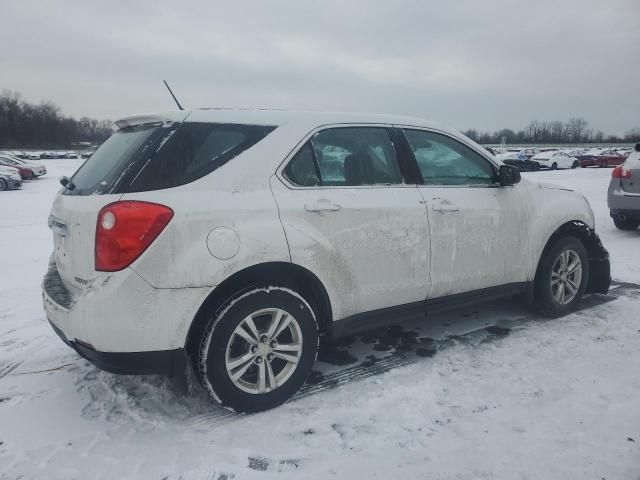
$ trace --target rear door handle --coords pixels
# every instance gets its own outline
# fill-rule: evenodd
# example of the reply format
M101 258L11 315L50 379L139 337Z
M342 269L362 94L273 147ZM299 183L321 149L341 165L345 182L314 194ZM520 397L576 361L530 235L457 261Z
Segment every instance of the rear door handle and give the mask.
M341 206L327 199L318 199L318 200L305 204L305 210L309 212L333 212L341 210Z
M433 211L446 212L458 212L459 210L458 206L446 199L434 198L433 200L432 207Z

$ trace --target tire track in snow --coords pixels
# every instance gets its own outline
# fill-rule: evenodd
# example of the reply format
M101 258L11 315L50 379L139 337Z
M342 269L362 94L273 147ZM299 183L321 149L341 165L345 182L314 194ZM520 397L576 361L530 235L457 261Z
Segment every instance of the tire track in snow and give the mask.
M400 367L406 366L424 361L425 357L416 353L416 348L420 348L419 343L414 349L407 351L393 349L380 358L356 359L357 365L349 365L327 374L322 374L320 380L313 384L307 383L288 403L297 401L346 384L379 375ZM433 350L433 354L459 343L470 345L475 345L501 337L503 333L491 333L503 330L507 332L511 329L522 329L535 325L540 325L553 320L540 317L534 314L528 314L506 319L497 324L502 325L508 324L509 328L501 327L497 325L485 326L465 333L461 335L453 335L433 341L430 346ZM244 414L239 414L221 407L215 407L212 411L191 418L185 424L187 428L202 430L208 430L248 416ZM620 297L640 294L640 285L630 283L612 282L612 286L608 295L590 295L581 302L577 312L588 310L615 300ZM318 365L323 366L321 360Z

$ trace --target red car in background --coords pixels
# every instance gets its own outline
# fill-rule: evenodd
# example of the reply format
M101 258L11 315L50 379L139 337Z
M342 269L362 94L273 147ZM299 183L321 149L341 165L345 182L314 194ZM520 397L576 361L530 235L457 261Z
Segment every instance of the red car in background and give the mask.
M580 167L592 166L605 167L622 165L626 159L628 155L622 154L615 150L605 150L595 155L592 155L583 159L579 159Z
M8 161L0 157L0 165L17 169L19 171L20 175L23 180L29 180L34 178L34 172L29 168L23 167Z

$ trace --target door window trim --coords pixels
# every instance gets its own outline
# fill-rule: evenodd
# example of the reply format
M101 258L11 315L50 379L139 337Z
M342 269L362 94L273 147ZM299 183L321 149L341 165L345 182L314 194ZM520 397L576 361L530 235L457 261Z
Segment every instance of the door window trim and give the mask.
M474 184L448 185L426 184L423 177L409 141L405 135L404 130L413 130L445 136L451 140L457 142L473 151L488 162L494 173L494 177L498 175L500 165L488 156L475 145L466 140L453 135L446 131L435 128L431 128L422 126L408 125L393 125L398 132L398 136L405 145L408 150L409 160L413 165L418 186L426 186L430 188L495 188L499 186L498 181L491 184Z
M374 123L337 123L322 125L317 127L312 130L299 142L295 146L292 150L278 166L275 175L286 187L292 190L315 190L338 189L368 189L391 188L416 188L418 178L412 178L412 151L407 150L401 137L398 133L394 124ZM338 128L359 128L382 128L386 130L389 136L392 145L395 151L398 164L402 177L403 183L395 184L357 185L319 185L307 186L297 185L291 182L283 173L286 168L297 154L311 139L316 134L321 131ZM316 154L313 148L311 148L315 164L317 169L317 163Z

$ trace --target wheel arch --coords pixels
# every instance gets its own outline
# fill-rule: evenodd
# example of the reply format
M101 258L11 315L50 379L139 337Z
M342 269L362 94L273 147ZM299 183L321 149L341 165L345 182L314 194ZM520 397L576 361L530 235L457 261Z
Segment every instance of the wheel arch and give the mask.
M574 220L563 223L549 237L538 259L536 270L536 279L542 260L548 251L558 239L567 236L572 236L578 238L583 244L587 252L589 260L589 275L586 293L607 293L611 282L610 271L609 255L595 231L584 222L579 220Z
M192 356L205 329L211 314L216 311L237 293L259 285L263 286L276 285L287 287L301 294L312 306L316 315L320 334L324 336L330 335L333 317L330 299L324 286L315 274L305 268L295 264L286 262L265 262L245 268L233 274L213 289L201 305L192 321L188 331L185 343L185 350Z

